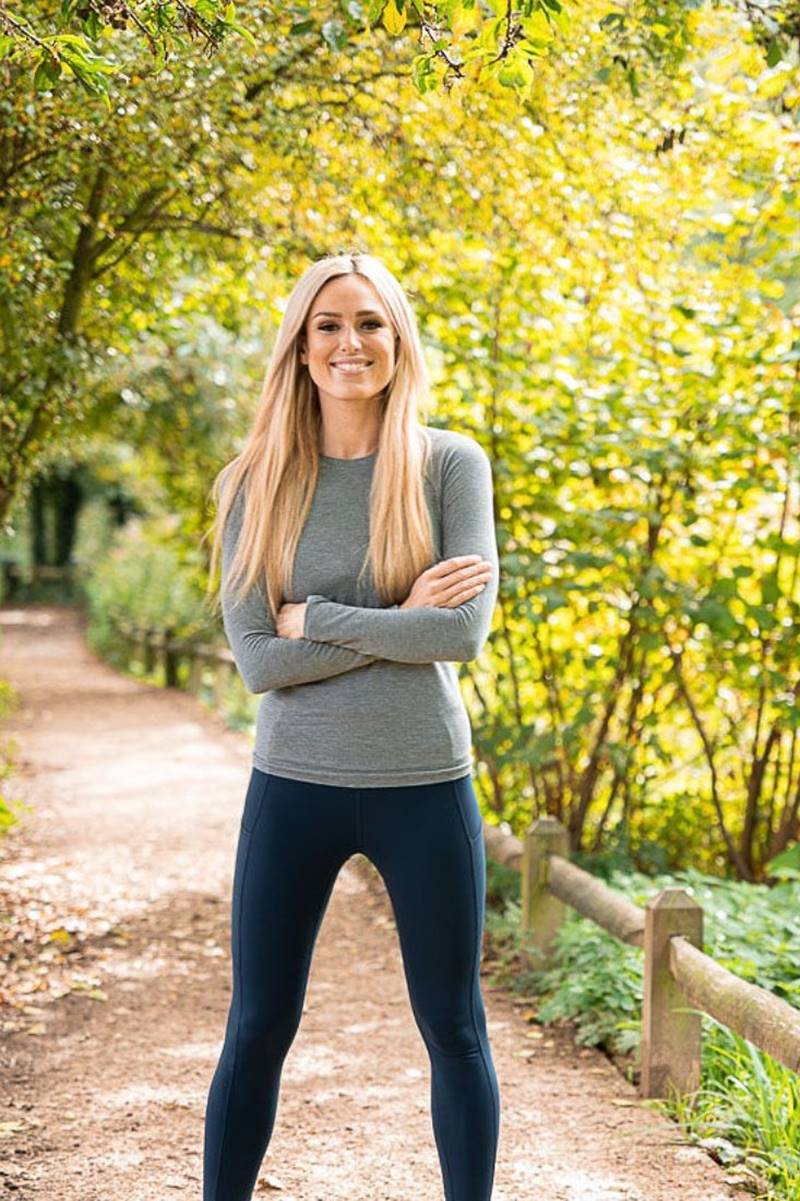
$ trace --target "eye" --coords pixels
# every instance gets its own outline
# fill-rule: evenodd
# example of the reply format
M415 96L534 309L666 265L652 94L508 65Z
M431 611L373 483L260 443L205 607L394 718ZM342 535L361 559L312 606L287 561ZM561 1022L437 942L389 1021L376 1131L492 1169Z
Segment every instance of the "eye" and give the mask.
M321 324L317 328L320 330L324 331L333 327L337 324L334 322L326 322ZM369 319L362 324L380 327L383 323L381 321L374 319Z

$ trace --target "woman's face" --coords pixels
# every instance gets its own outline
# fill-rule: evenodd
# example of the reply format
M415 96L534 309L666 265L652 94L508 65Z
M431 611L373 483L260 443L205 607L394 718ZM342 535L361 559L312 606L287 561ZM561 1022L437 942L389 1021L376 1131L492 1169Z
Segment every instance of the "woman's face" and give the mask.
M359 274L347 274L330 280L320 289L312 303L299 343L301 362L307 366L323 400L326 395L336 400L367 399L378 395L390 381L394 369L396 337L387 312L371 283Z

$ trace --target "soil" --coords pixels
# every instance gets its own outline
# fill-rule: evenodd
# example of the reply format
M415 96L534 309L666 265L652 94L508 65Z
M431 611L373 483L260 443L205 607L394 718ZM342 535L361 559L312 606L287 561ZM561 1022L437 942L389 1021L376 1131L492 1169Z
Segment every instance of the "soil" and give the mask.
M4 723L3 743L16 739L14 774L3 784L5 794L31 806L0 844L0 893L8 964L0 995L0 1195L24 1201L201 1201L204 1100L221 1046L230 993L229 904L238 823L250 769L250 740L186 693L159 688L119 674L86 648L82 613L66 605L0 606L0 673L18 689L21 705ZM411 1012L390 905L381 878L369 860L356 855L342 868L319 934L300 1028L285 1062L276 1124L255 1195L287 1201L440 1201L443 1195L430 1118L428 1057ZM501 1130L493 1201L718 1201L746 1195L726 1182L725 1169L644 1101L604 1054L574 1045L568 1031L531 1028L524 1003L484 980L482 986L501 1095Z

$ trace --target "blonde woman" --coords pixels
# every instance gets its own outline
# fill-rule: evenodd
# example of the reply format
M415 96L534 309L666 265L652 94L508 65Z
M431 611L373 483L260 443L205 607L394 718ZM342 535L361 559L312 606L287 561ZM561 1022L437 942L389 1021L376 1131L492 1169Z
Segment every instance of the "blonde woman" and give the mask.
M380 870L392 903L414 1017L430 1057L432 1125L447 1201L490 1201L499 1133L499 1090L487 1036L479 978L485 895L485 863L481 818L471 778L471 730L453 663L477 657L490 631L499 577L490 461L479 443L464 433L420 425L417 405L427 402L427 380L416 318L397 278L373 255L328 255L307 268L289 296L251 431L242 450L216 478L211 578L221 557L221 604L225 633L246 686L261 695L252 769L241 816L232 893L232 995L222 1051L210 1086L205 1117L203 1201L249 1201L274 1125L282 1066L299 1026L314 943L338 873L348 857L360 851Z

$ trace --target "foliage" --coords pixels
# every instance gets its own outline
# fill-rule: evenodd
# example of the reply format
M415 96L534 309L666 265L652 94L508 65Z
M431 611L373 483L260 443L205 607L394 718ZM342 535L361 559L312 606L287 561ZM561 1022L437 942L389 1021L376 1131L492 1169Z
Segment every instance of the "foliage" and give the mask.
M684 888L703 907L703 949L722 966L800 1008L800 984L792 951L800 940L800 884L790 880L774 887L738 881L725 881L688 869L655 877L612 870L608 886L642 907L662 888ZM543 999L538 1013L544 1022L566 1017L576 1022L577 1041L621 1052L638 1046L638 1030L642 999L641 949L622 943L593 922L570 908L558 932L556 966L518 973L516 986L523 990L532 985ZM491 917L498 928L509 921L518 927L520 902L514 895L505 897L505 914Z
M278 47L266 66L232 43L212 62L172 64L171 93L145 73L111 116L98 104L72 108L69 88L30 104L21 83L7 102L24 135L8 193L2 367L7 387L0 506L57 441L83 451L94 437L127 447L126 470L150 482L182 518L174 536L186 551L201 538L211 480L253 415L260 372L287 287L308 259L342 244L377 250L402 277L419 312L439 410L433 419L476 434L493 461L502 574L495 629L485 660L460 669L471 713L486 808L518 829L541 811L563 819L575 854L614 848L651 871L692 863L756 880L798 833L798 537L796 525L798 320L797 194L791 166L798 116L798 72L789 62L772 62L730 10L685 10L691 52L667 78L633 96L603 74L605 46L593 35L606 7L597 2L573 13L568 55L542 61L524 98L494 83L469 94L415 94L400 57L348 42L332 76L264 11L259 43Z
M230 176L236 154L220 135L235 136L235 117L228 110L238 86L229 87L222 66L197 65L174 73L171 93L162 78L158 98L153 80L138 78L126 103L107 115L86 113L87 102L50 96L31 106L20 89L9 91L0 104L0 119L9 131L9 158L0 216L5 251L0 257L0 318L3 449L0 458L0 514L7 512L17 487L44 459L54 441L63 444L93 413L105 374L159 318L159 306L169 297L181 264L197 260L200 247L237 239L239 214L230 194ZM209 110L220 125L211 128Z
M85 585L90 618L89 641L93 649L114 659L125 642L119 631L120 624L126 623L155 631L172 630L177 638L185 639L209 635L209 619L199 579L198 562L181 562L176 551L174 521L154 519L148 521L132 522L122 529L106 560L96 568Z
M149 481L150 500L142 494L142 508L155 504L165 512L182 514L174 534L177 553L187 562L200 549L205 570L211 547L205 537L212 515L210 492L214 477L246 432L245 398L257 396L262 369L261 346L255 338L238 337L214 318L188 285L185 295L177 285L162 309L160 329L142 334L105 378L103 393L97 400L94 447L125 448L125 471L135 489L138 481Z
M623 943L569 907L556 939L554 965L546 970L532 967L520 970L518 955L521 945L519 891L507 890L499 907L487 909L486 924L494 960L491 979L529 997L534 1005L529 1017L539 1023L571 1021L577 1043L602 1047L639 1065L643 972L641 949ZM748 1174L769 1182L772 1200L799 1201L800 1091L797 1075L731 1032L707 1015L702 1016L701 1088L695 1098L660 1103L693 1133L699 1145ZM793 879L773 888L741 882L723 881L689 870L650 879L638 873L611 872L610 886L642 907L660 888L684 887L704 909L704 951L734 973L800 1007L800 990L795 951L800 939L800 884Z
M259 15L266 16L280 38L290 38L306 51L324 52L334 66L340 53L370 45L380 49L386 36L398 40L411 60L411 79L419 95L464 83L486 87L494 82L523 96L531 88L539 61L567 53L572 23L569 0L443 0L437 4L416 0L336 0L323 4L280 6L216 0L65 0L58 7L41 3L25 17L0 9L0 57L27 70L37 91L52 91L73 80L91 96L102 96L111 107L112 83L123 91L128 83L124 68L132 48L147 53L158 76L178 61L200 54L209 57L229 48L231 36L243 38L253 51L274 49L261 40ZM602 48L601 80L624 84L635 97L662 72L671 73L685 58L691 44L691 12L699 5L693 0L643 0L639 5L605 9L596 21L595 38ZM800 30L793 4L773 2L762 7L740 6L769 55L770 66L789 54Z
M55 89L65 80L74 80L89 96L101 96L110 108L111 77L120 72L119 49L134 37L143 41L159 73L176 54L187 54L199 47L202 54L212 54L231 33L239 34L255 45L252 33L237 21L235 4L226 0L182 0L178 3L169 0L64 0L58 5L38 3L36 10L22 15L0 10L0 57L31 72L33 89L46 92Z
M0 747L0 836L17 822L16 805L5 791L5 781L13 774L15 758L18 747L17 740L13 738L4 739ZM0 722L19 707L19 695L10 681L0 677Z
M741 1165L743 1179L753 1178L766 1184L769 1201L800 1201L800 1081L797 1074L758 1051L752 1044L736 1035L709 1016L703 1022L708 1028L704 1038L701 1069L701 1089L689 1105L680 1100L667 1107L695 1137L697 1143L727 1164Z

